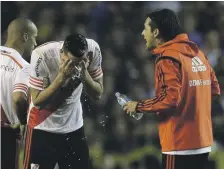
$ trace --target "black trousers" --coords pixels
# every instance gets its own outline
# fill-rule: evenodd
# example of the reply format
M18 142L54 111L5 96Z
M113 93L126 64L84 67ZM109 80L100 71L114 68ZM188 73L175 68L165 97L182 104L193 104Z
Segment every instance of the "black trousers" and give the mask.
M173 155L163 154L162 157L162 169L204 169L208 162L208 157L209 153L203 153L205 154L189 155Z
M16 156L17 142L17 138L20 132L20 128L14 129L7 127L1 127L1 162L1 169L15 169L16 167Z
M34 129L28 127L27 130L26 143L25 158L24 165L24 169L54 169L56 163L58 163L60 169L89 169L90 162L89 161L89 151L86 140L83 127L73 132L65 134L54 133L50 133L42 130Z

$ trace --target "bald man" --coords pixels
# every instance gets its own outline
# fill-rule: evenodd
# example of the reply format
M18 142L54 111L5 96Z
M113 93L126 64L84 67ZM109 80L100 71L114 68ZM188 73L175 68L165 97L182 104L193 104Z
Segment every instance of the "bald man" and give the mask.
M2 165L2 169L15 169L16 153L16 141L17 137L20 133L20 125L26 123L26 117L28 105L28 83L30 68L30 64L25 60L29 60L31 53L34 48L37 44L36 43L37 29L34 23L27 19L19 18L12 21L8 27L8 32L6 44L4 46L0 46L0 61L1 87L1 97L0 101L1 111L1 115L2 153L1 157ZM23 58L23 56L29 56L29 57Z

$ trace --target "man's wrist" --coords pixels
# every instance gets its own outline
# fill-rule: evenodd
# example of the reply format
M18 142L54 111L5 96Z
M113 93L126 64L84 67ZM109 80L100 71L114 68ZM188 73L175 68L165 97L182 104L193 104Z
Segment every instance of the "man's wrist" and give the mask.
M82 70L81 77L81 81L84 82L86 81L88 74L89 74L87 69L83 69L85 70Z

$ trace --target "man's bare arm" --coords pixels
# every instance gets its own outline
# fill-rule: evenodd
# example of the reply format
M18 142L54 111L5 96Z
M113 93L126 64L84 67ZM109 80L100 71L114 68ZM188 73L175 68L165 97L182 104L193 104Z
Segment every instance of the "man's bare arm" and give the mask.
M103 93L103 77L100 78L96 80L93 80L89 74L85 75L88 77L84 80L83 81L84 88L86 93L91 97L94 99L95 99L99 100L101 97Z
M81 68L82 66L82 71L81 80L84 86L85 91L91 98L99 100L101 97L103 93L103 77L97 78L99 79L93 80L93 79L90 75L87 69L89 63L88 59L83 60L80 64Z
M19 120L21 124L26 124L26 120L28 105L27 97L26 97L25 93L21 92L13 92L12 96L13 100L13 106L14 110L16 113Z
M64 83L71 75L70 68L70 66L72 62L73 61L67 60L62 65L58 74L56 78L51 84L51 85L47 87L47 88L42 91L32 88L31 87L31 92L32 100L34 105L40 107L40 106L48 103L51 96L52 96L62 87Z

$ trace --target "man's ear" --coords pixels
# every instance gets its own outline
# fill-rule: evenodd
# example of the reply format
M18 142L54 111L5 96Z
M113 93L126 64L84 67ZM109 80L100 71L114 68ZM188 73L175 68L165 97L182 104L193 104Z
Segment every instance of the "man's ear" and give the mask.
M158 38L159 34L159 29L156 28L153 32L154 37L157 38Z
M23 33L23 41L26 42L28 41L29 37L28 33Z

